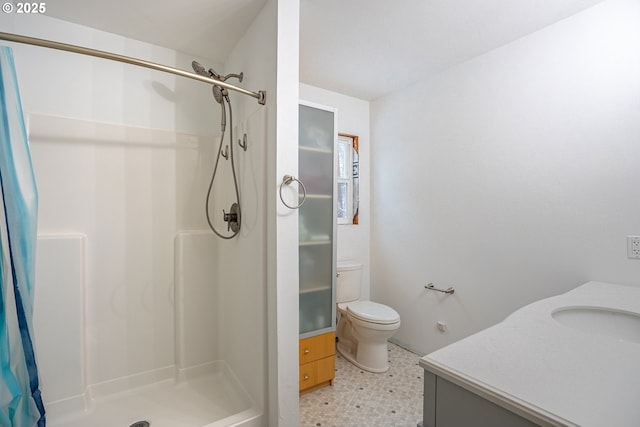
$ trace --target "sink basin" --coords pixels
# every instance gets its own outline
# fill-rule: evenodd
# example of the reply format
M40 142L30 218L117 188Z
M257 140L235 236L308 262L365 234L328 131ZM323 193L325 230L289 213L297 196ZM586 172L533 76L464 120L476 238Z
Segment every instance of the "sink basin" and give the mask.
M621 341L631 342L640 344L640 314L595 306L593 307L567 307L556 310L552 313L552 317L558 322L568 327L592 334L607 337Z

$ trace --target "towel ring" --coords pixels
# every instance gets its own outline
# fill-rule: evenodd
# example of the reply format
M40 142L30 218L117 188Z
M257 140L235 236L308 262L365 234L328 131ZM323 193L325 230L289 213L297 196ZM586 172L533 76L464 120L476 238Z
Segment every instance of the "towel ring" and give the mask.
M297 178L293 176L289 175L285 175L280 185L279 194L280 198L282 202L287 208L292 209L299 209L304 203L306 199L306 189L303 183ZM302 199L297 206L292 206L286 203L282 195L282 189L284 185L289 185L294 181L298 182L299 186L303 193Z

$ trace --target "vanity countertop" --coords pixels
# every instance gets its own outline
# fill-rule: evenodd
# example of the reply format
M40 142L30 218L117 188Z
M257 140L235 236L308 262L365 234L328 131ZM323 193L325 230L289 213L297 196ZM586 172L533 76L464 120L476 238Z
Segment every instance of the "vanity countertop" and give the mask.
M535 302L516 311L500 323L425 356L420 361L420 365L428 371L473 392L538 424L545 426L621 427L640 426L640 343L615 338L604 333L585 332L563 325L552 317L552 313L566 307L600 307L640 315L640 287L619 285L600 282L589 282L566 293Z

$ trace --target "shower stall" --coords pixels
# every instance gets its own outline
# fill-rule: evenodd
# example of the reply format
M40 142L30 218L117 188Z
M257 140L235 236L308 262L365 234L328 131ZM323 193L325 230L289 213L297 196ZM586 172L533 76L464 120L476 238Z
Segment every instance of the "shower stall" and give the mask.
M269 105L227 89L222 79L221 102L211 96L211 85L198 69L191 71L192 56L43 16L36 19L11 20L5 15L0 18L3 30L81 45L85 42L132 57L143 57L204 78L198 81L160 71L71 53L2 41L13 49L40 201L38 227L34 316L35 344L48 427L147 427L255 427L267 424L268 405L267 326L267 177ZM265 49L260 28L270 26L274 2L268 2L246 37L224 64L214 64L220 71L240 65L250 86L271 90L275 71L261 69L262 64L251 58L252 52ZM236 159L221 157L220 107L226 103L235 116L225 124ZM242 206L241 226L227 233L231 204ZM220 238L210 229L210 224L222 234L232 239Z

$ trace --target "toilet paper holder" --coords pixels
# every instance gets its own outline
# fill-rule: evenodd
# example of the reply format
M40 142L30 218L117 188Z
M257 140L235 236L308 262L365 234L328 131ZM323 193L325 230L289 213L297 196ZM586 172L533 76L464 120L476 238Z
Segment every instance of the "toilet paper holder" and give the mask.
M441 289L437 288L432 284L434 283L429 283L426 285L424 285L424 288L427 289L432 290L443 293L448 294L453 294L455 291L453 287L450 287L446 289Z

